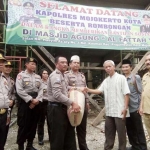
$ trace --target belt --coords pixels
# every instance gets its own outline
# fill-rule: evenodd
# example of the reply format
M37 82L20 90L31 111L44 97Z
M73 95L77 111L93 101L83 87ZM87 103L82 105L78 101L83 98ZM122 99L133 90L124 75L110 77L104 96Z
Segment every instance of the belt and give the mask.
M28 92L28 95L33 96L31 97L35 98L39 95L38 94L37 92Z
M43 99L43 101L49 101L47 99Z
M57 102L48 102L48 105L55 106L64 107L62 108L67 108L67 106L61 103Z
M5 109L0 109L0 115L4 114L7 110L8 109L3 108Z

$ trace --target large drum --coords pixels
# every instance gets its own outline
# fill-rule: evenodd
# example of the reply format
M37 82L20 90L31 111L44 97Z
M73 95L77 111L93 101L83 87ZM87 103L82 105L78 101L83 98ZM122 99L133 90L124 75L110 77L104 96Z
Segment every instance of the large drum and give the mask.
M72 126L76 126L80 125L81 122L83 117L85 105L85 96L81 91L75 90L71 90L69 96L69 98L79 105L80 106L80 110L79 112L75 112L72 110L72 106L71 105L68 109L68 116L70 123Z

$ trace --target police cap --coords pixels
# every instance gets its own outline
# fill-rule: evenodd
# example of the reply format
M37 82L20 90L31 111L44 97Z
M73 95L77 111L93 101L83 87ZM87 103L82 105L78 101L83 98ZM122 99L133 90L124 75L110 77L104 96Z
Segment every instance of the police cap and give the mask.
M144 13L143 18L150 18L150 16L146 14L145 15Z
M5 66L9 66L13 67L13 65L10 61L6 61L4 64Z
M35 62L37 65L37 60L35 58L31 57L27 57L25 62L27 63L31 62Z
M30 2L25 2L23 5L23 7L28 7L29 8L30 7L34 8L34 5Z
M6 61L6 60L2 54L0 52L0 60L2 60Z

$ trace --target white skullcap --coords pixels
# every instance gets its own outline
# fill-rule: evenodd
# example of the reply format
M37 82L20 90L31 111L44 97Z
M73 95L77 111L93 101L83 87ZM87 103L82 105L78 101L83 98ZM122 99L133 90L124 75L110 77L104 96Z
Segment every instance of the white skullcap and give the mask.
M75 60L79 62L80 62L80 57L76 55L73 55L70 60L71 61Z

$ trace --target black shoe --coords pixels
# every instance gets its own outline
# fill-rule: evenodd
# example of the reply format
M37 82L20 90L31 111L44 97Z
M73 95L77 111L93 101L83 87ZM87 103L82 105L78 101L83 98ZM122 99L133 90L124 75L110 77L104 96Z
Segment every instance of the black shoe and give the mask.
M44 145L44 144L43 140L39 140L41 141L38 141L39 146L40 145Z
M36 149L32 146L30 147L26 147L26 150L38 150Z
M24 150L24 145L18 145L18 150Z
M33 147L33 141L28 141L27 145L26 150L38 150Z
M132 150L132 147L126 147L126 150Z

